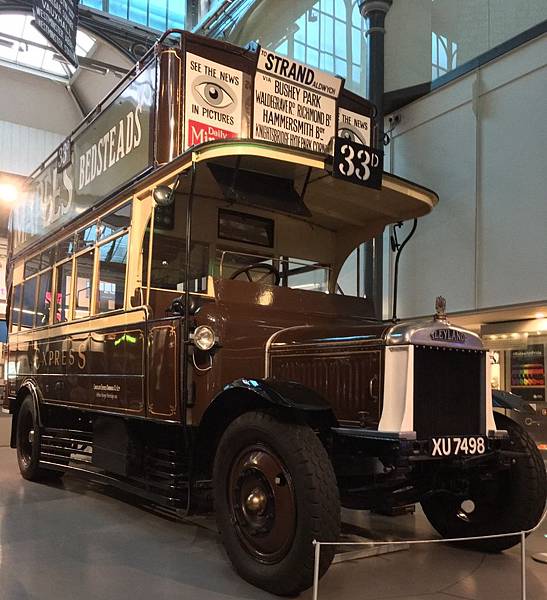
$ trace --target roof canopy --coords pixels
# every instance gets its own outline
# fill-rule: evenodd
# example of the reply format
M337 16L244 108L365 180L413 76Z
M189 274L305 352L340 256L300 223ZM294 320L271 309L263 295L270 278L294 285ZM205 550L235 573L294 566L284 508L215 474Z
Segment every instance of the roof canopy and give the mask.
M348 255L360 244L381 233L387 225L423 216L429 213L439 200L433 191L385 172L381 191L333 177L331 158L268 143L246 140L210 141L186 153L163 170L140 193L148 194L158 183L174 185L178 177L178 191L187 194L193 189L194 202L210 199L286 214L333 231L336 235L336 252L332 264L336 272L341 268Z
M336 178L332 174L331 158L268 143L245 140L230 140L207 143L181 156L177 172L186 171L195 163L196 167L195 195L220 199L291 214L336 230L355 228L382 230L386 225L423 216L429 213L438 201L438 197L433 191L401 178L384 172L381 191Z

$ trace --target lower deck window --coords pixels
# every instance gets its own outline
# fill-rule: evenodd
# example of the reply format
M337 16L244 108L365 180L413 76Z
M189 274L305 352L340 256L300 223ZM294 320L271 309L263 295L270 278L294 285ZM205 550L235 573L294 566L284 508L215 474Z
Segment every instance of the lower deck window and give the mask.
M69 311L72 282L72 262L69 261L57 267L57 290L56 305L55 322L64 322L68 320L69 316Z
M13 291L13 297L11 309L11 331L14 332L18 330L20 321L20 316L21 310L20 306L21 302L21 297L22 285L15 285Z
M21 323L21 329L26 329L34 327L34 321L36 306L36 299L37 277L33 277L25 282L23 285L23 299L20 325Z
M76 275L75 273L76 283L74 313L74 319L88 317L91 313L91 302L93 279L93 266L94 252L90 251L80 255L76 259Z
M50 310L51 307L52 293L51 285L52 281L52 270L50 269L40 274L36 314L36 326L39 327L44 326L49 324Z
M98 301L98 312L102 313L119 309L124 308L125 277L127 261L128 235L125 234L101 246L99 250L99 278Z

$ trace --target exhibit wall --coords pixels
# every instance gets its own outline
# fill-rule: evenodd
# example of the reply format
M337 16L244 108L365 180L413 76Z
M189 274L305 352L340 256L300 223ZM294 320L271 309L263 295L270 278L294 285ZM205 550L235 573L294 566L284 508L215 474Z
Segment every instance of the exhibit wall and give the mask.
M547 2L542 0L452 0L395 0L386 17L385 54L385 88L387 92L434 80L459 67L540 23L547 18Z
M57 82L9 68L0 67L0 78L3 92L0 96L0 138L3 142L0 146L0 172L27 175L59 144L81 118L76 106L64 87Z
M545 99L547 95L547 36L543 35L507 53L478 69L449 83L389 116L401 118L391 135L388 166L392 172L432 188L440 195L439 205L431 214L420 221L415 237L405 250L400 269L399 305L401 317L431 314L437 294L445 295L450 312L468 311L540 301L547 299L547 172L545 158L547 151L547 121L545 117Z

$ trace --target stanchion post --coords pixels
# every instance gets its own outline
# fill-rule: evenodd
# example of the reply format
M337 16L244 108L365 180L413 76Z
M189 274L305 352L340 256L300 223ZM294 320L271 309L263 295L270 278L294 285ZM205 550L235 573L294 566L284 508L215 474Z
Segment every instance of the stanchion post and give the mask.
M521 533L521 600L526 600L526 564L525 545L526 535L523 530Z
M314 540L315 547L314 566L313 589L313 600L317 600L318 598L319 569L320 559L320 545L321 547L320 541Z

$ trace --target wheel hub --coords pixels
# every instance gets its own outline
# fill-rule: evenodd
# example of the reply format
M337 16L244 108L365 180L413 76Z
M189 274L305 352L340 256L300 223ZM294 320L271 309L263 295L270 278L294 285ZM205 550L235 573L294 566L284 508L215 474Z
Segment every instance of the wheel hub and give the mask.
M263 490L259 488L255 488L248 496L245 502L246 509L251 512L254 513L262 512L265 508L267 504L267 497Z

